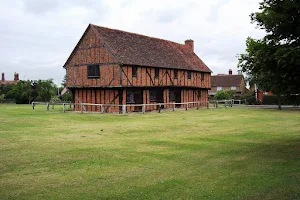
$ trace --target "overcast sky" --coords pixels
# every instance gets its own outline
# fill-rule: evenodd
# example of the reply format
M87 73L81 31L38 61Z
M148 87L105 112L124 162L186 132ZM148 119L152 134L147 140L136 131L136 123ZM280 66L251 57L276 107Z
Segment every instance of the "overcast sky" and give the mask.
M5 72L7 80L13 79L13 73L18 72L21 79L44 79L53 78L56 83L60 83L65 73L63 65L85 30L89 23L165 39L181 43L188 39L193 39L195 43L195 52L215 74L222 73L227 73L229 68L233 69L233 73L237 73L237 60L236 55L245 51L245 41L248 36L261 39L263 32L257 29L255 25L250 23L250 13L258 10L259 0L153 0L26 0L0 0L0 43L0 71Z

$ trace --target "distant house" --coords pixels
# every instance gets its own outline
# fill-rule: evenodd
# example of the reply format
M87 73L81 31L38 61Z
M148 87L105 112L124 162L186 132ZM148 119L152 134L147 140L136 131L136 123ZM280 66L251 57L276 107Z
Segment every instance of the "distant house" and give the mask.
M4 85L9 84L14 84L18 82L19 82L19 74L15 72L14 75L14 79L12 80L6 80L5 78L5 74L6 73L2 72L2 77L0 81L0 84Z
M233 75L231 69L229 69L229 73L227 74L220 74L213 76L211 76L211 90L209 91L209 95L212 96L213 96L220 90L234 90L236 91L236 95L239 96L247 91L246 84L243 75Z
M208 91L210 87L211 70L206 65L194 52L194 40L186 40L184 45L170 41L128 32L98 26L90 24L86 30L63 67L66 69L66 85L73 95L75 103L108 104L124 105L165 103L204 102L208 101ZM120 112L121 107L107 107L106 112ZM100 111L100 106L88 106L87 111ZM142 108L138 106L128 106L126 111L133 111ZM148 105L145 110L155 110L159 107L152 105ZM81 110L80 106L76 105L74 110ZM173 105L165 105L165 108L171 108Z

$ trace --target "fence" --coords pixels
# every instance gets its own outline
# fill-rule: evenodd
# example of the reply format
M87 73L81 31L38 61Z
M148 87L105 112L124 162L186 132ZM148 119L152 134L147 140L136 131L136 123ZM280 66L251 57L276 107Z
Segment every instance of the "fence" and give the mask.
M137 112L145 113L146 111L150 111L147 107L151 106L152 108L156 106L157 109L160 114L161 110L172 109L172 111L176 111L174 110L179 109L185 108L183 109L187 110L190 108L195 108L199 109L200 107L204 107L209 108L209 103L208 101L204 102L194 102L174 103L166 103L144 104L128 104L124 105L116 104L99 104L83 103L61 102L32 102L32 107L34 111L36 105L46 105L46 109L49 110L51 105L53 110L55 105L62 105L63 111L63 112L67 112L67 107L68 105L70 109L74 109L76 105L77 106L79 107L81 112L88 112L86 108L86 106L94 106L95 108L99 108L100 113L104 113L108 111L109 110L104 108L119 108L113 110L119 110L118 114L119 113L124 114L129 110L132 111L131 109L127 109L128 107L133 108L131 107L138 108ZM180 108L177 107L179 106ZM132 109L135 110L137 109Z
M233 106L235 102L239 102L239 104L241 104L241 100L237 100L232 99L228 100L213 100L209 102L212 103L215 108L218 108L219 104L223 104L225 108L229 107L233 107Z

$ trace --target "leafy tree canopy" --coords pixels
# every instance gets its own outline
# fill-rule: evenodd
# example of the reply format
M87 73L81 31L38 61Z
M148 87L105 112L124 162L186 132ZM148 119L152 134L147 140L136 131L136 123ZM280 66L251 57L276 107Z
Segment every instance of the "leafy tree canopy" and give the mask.
M287 95L300 93L300 10L300 4L298 0L265 0L260 3L260 12L252 13L251 16L252 23L256 23L258 27L266 31L266 36L260 40L253 39L249 37L246 41L246 54L239 54L239 62L238 66L241 71L247 74L251 81L257 83L262 89L271 91L279 96L283 94Z

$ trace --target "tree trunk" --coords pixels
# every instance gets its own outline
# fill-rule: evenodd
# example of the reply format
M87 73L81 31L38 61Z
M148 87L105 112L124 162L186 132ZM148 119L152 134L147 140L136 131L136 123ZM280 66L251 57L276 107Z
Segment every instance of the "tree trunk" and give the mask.
M282 109L281 106L281 96L282 95L278 94L278 109L281 110Z

